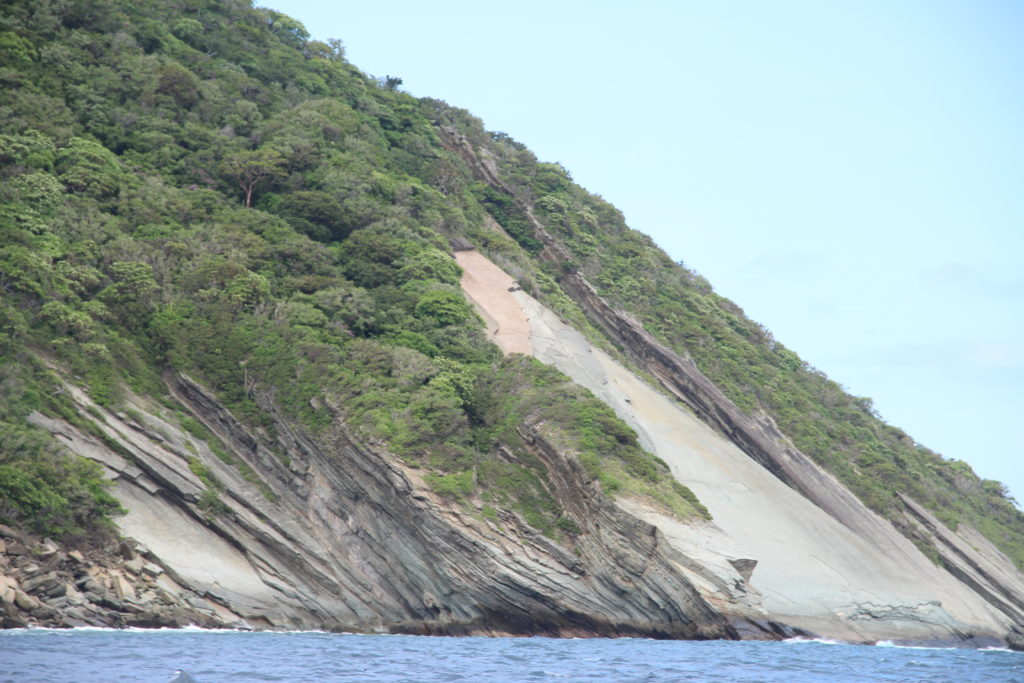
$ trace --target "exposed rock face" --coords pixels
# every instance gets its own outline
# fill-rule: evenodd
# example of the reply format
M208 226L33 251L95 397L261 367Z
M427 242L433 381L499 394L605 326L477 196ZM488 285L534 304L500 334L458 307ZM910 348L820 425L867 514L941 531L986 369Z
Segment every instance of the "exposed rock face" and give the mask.
M535 357L556 366L593 391L639 432L643 444L670 464L676 477L695 491L716 518L712 529L677 522L629 500L619 504L660 527L678 549L727 581L737 570L735 559L757 559L759 570L733 585L762 590L764 608L772 618L836 637L948 640L994 637L1018 647L1024 627L1020 609L1024 576L979 534L966 527L954 533L907 498L907 523L940 550L942 570L928 560L888 522L871 512L844 486L795 447L766 415L753 419L743 414L694 364L658 342L635 318L610 306L577 270L564 266L572 262L570 255L534 216L529 205L520 205L543 248L539 255L559 273L558 282L598 328L691 413L669 410L652 390L599 351L523 292L513 293L518 302L504 302L505 307L518 307L529 322ZM445 146L461 156L479 179L514 196L489 161L455 130L440 129ZM497 300L495 294L469 293L477 306ZM463 280L469 290L486 280L477 276L476 282ZM457 258L467 264L475 258L459 251ZM493 338L500 343L502 330L492 330ZM728 612L737 609L737 603L721 605ZM474 270L486 268L474 260Z
M738 410L692 363L659 343L634 318L609 306L579 272L563 271L560 283L604 333L661 386L658 391L559 319L481 254L460 243L457 259L464 269L463 287L484 318L493 339L506 353L527 353L560 369L607 403L709 508L715 521L680 520L640 499L608 499L574 457L555 448L540 424L521 434L549 473L549 486L579 530L559 543L543 536L514 514L501 512L496 519L435 497L419 475L379 445L357 441L340 419L315 437L279 414L270 398L256 396L276 435L245 428L205 388L183 375L164 378L176 401L223 442L224 460L145 400L133 398L124 413L104 410L70 383L65 387L80 413L104 431L102 441L59 419L36 413L29 420L51 432L73 452L103 464L128 515L117 521L128 540L105 553L81 552L0 527L0 625L218 626L438 634L631 635L666 638L777 638L804 632L859 641L882 639L1005 644L1024 649L1024 578L1010 561L968 525L953 532L911 499L905 499L907 530L938 548L940 568L789 442L768 419L751 419ZM502 186L494 165L450 131L442 131L483 181ZM565 252L525 208L549 263L566 263Z
M103 463L116 482L116 494L130 512L119 523L145 554L120 558L120 566L110 570L98 607L130 611L155 595L171 611L140 610L144 617L96 617L85 623L179 623L185 615L199 615L192 621L258 628L308 628L436 634L491 633L570 635L633 635L670 638L737 637L737 632L691 585L679 567L685 562L655 527L619 509L597 491L576 462L550 446L541 432L527 435L552 474L552 483L581 530L568 548L542 536L512 514L491 521L443 503L428 492L416 474L383 451L354 442L340 425L315 440L283 419L277 422L278 441L272 442L246 431L207 391L184 376L167 377L173 394L224 441L233 456L247 463L261 480L254 485L140 400L129 415L103 411L73 386L67 389L83 411L103 418L99 425L124 456L66 423L35 414L32 421L59 436L72 451ZM220 511L201 508L206 486L188 467L190 457L197 458L222 483ZM32 587L48 595L62 591L59 577L47 575ZM47 622L30 611L23 621L65 624L55 616Z
M808 460L804 465L838 496L851 497L849 520L840 520L814 504L678 403L654 390L523 291L508 292L501 275L486 276L487 269L499 270L479 255L461 251L455 256L468 272L463 282L472 300L506 308L502 316L492 310L491 318L512 320L517 311L516 325L528 325L536 357L557 367L601 398L638 432L642 444L669 464L675 476L693 490L714 515L714 523L676 520L632 499L618 502L625 509L659 527L680 553L702 568L693 579L709 601L728 614L752 619L766 618L830 636L856 640L889 639L942 641L959 640L981 632L996 638L1008 630L1009 622L971 589L934 565L890 525L877 517ZM496 330L492 337L499 341L510 337ZM490 293L476 290L489 285Z
M0 627L9 628L32 626L74 627L82 626L139 627L200 625L207 626L221 625L231 622L198 601L198 597L169 578L158 564L137 554L133 544L122 542L121 553L64 551L48 540L41 540L0 525L0 602Z

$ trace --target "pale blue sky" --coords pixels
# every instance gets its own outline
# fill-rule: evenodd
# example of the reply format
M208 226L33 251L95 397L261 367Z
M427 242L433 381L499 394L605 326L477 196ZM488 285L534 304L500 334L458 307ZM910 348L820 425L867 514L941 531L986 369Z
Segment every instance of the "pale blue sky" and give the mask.
M269 5L303 22L316 39L341 38L350 61L369 74L404 78L403 90L469 109L486 123L528 145L542 160L561 162L581 184L623 209L630 226L651 235L671 256L696 270L798 354L858 395L871 396L883 417L935 451L970 462L981 476L1001 480L1024 503L1024 465L1020 434L1024 416L1024 3L1006 1L794 2L522 1L503 5L457 0L373 2L280 1Z

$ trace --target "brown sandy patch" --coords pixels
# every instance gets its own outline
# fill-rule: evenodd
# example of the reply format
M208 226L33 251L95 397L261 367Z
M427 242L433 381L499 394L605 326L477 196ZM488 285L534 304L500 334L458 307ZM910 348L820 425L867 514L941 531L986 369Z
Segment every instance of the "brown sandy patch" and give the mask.
M478 251L457 251L454 258L463 270L461 286L487 324L488 330L493 340L506 354L514 353L533 354L533 348L530 338L530 326L526 313L513 294L518 287L516 281Z

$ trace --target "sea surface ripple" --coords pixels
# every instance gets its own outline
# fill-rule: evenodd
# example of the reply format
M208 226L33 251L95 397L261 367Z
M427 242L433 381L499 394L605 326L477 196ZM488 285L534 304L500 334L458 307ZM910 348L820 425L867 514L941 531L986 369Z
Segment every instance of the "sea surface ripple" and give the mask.
M288 633L184 630L79 630L19 629L0 632L0 683L169 682L180 669L198 683L281 681L289 682L378 681L400 682L465 681L474 683L548 681L726 681L735 682L804 681L995 682L1024 681L1024 654L1000 650L974 650L857 646L816 641L758 642L709 641L705 642L628 639L457 638L369 635L343 635L313 632Z

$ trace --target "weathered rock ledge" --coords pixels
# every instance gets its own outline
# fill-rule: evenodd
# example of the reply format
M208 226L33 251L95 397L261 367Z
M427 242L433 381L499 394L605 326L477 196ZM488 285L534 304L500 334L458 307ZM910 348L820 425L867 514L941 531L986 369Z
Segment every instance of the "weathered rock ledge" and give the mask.
M941 569L932 564L890 523L872 512L847 488L794 446L768 416L747 417L690 361L657 341L633 316L610 305L572 264L572 257L562 244L536 219L528 202L518 202L542 246L539 257L549 264L563 290L625 355L702 422L772 476L768 482L694 427L680 428L681 416L656 417L645 446L668 446L653 451L672 465L675 476L695 490L712 511L725 534L705 533L639 510L635 511L668 530L679 547L702 554L775 560L753 576L752 586L767 591L765 606L773 618L841 638L854 639L889 629L913 639L966 643L1003 642L1018 648L1024 623L1020 609L1024 595L1024 578L1008 559L970 528L952 532L907 498L907 527L915 529L914 537L932 541L941 555ZM536 322L547 314L518 292L533 329L534 355L561 368L612 406L644 439L645 421L623 389L609 389L611 358L595 365L596 349L572 352L558 347L571 334L557 331L558 323ZM486 150L477 149L454 129L439 129L444 146L460 155L478 179L514 197ZM785 559L786 539L764 519L767 509L778 515L794 541L811 536L799 552ZM780 482L818 509L812 511L777 486ZM633 385L634 378L615 369L616 382ZM485 292L469 295L479 307L487 304ZM793 587L795 575L808 579L807 590ZM560 340L546 345L535 335ZM739 497L747 500L742 512L737 511ZM884 599L867 597L880 588Z
M205 390L186 376L168 376L168 386L181 405L216 435L234 460L249 466L249 480L145 401L136 398L124 413L104 410L71 384L66 388L84 416L93 420L106 436L103 442L63 421L35 413L31 420L55 434L73 452L103 463L128 514L117 522L138 547L127 561L102 556L78 568L70 553L53 549L54 563L36 571L19 558L9 563L17 591L31 597L23 587L36 576L54 572L52 584L28 584L45 598L35 612L12 608L8 625L210 626L431 634L504 634L574 636L632 636L691 639L753 637L776 638L793 632L773 624L732 623L702 598L680 569L685 562L652 526L622 511L602 494L574 460L546 443L541 425L530 433L537 455L548 463L554 489L582 531L564 545L540 535L515 514L504 512L495 520L436 498L423 484L418 474L381 449L354 441L340 422L315 438L276 414L270 402L263 407L275 418L276 439L246 429ZM201 507L208 486L194 473L196 461L220 482L218 511Z
M215 605L177 583L155 557L140 554L132 542L123 540L104 549L68 550L48 539L41 539L0 525L0 628L42 627L140 627L144 628L196 626L209 627L245 627L240 621L233 620Z

